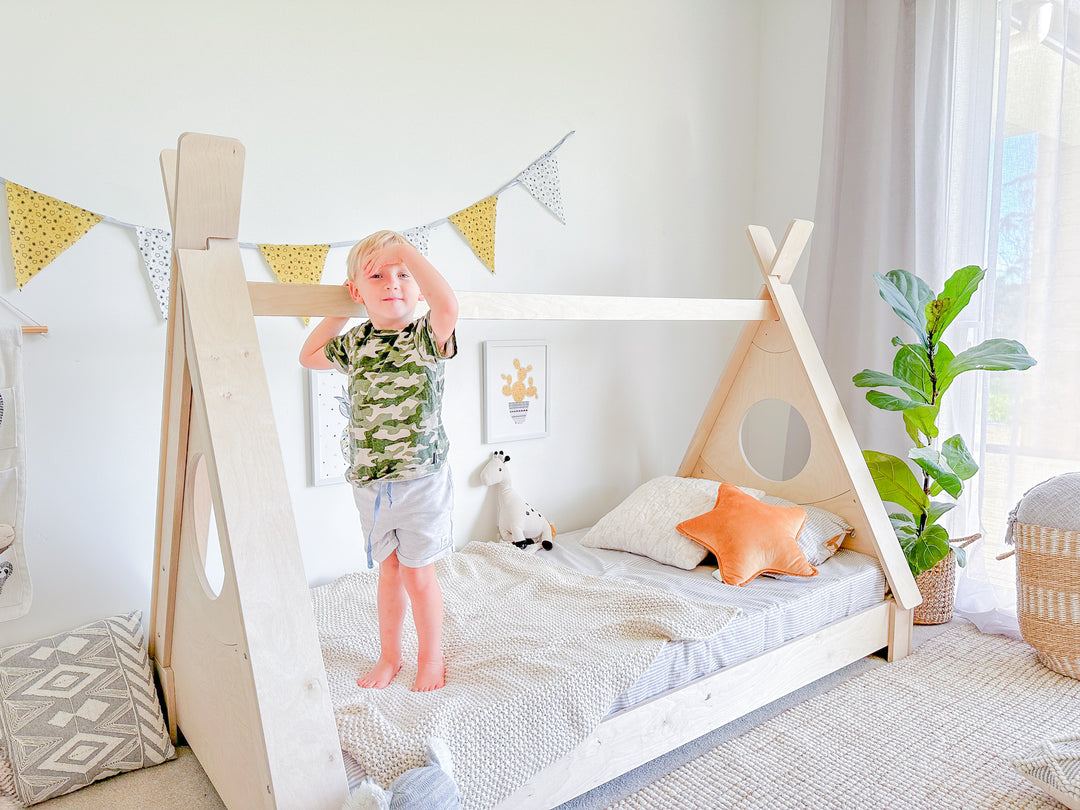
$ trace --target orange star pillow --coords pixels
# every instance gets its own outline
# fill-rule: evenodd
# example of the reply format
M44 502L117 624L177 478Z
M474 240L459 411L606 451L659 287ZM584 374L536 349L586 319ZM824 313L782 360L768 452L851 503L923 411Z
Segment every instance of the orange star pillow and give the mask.
M789 574L799 576L815 576L817 572L795 542L806 518L806 511L798 506L777 506L763 503L730 484L725 483L720 486L715 506L711 511L678 524L678 531L706 548L716 556L723 581L728 584L742 586L763 573Z

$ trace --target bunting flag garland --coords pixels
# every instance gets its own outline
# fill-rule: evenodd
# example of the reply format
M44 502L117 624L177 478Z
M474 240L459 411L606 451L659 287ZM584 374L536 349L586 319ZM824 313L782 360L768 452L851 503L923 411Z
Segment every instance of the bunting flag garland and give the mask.
M547 207L565 226L566 222L562 204L561 189L557 160L554 153L532 164L519 175L519 179L536 200Z
M11 246L17 285L20 290L30 279L83 236L104 218L99 215L8 181L5 181Z
M492 195L448 217L449 221L461 232L476 254L493 274L495 270L495 232L497 195Z
M426 256L429 248L429 235L431 227L427 225L421 225L406 230L402 232L402 236L407 240L422 254Z
M163 229L135 226L141 258L164 321L168 316L170 287L172 240L171 233Z
M280 283L292 283L315 284L320 283L330 244L310 245L287 245L259 244L258 248L266 260ZM310 319L305 317L301 319L306 326Z
M141 226L100 215L1 178L6 190L11 248L17 285L19 289L102 220L136 231L140 255L163 319L168 317L172 238L167 230ZM495 231L498 196L516 185L522 185L562 223L566 224L556 152L574 132L570 131L556 144L493 194L449 216L400 231L423 255L428 255L430 231L446 223L452 224L491 273L495 273ZM294 245L238 242L239 247L259 249L280 283L320 283L329 248L351 247L357 240L314 245Z

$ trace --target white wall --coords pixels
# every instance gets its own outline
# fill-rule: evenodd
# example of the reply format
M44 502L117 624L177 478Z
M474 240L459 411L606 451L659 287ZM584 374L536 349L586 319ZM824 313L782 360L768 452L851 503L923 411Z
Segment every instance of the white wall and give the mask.
M379 227L405 228L443 217L490 194L573 128L577 133L558 153L568 221L564 227L520 187L499 198L495 277L489 274L449 225L434 232L429 256L458 289L671 296L746 297L760 284L743 229L756 220L781 233L790 217L812 217L820 140L828 0L699 0L518 3L499 0L383 2L83 2L54 0L1 5L0 176L128 223L168 227L156 156L185 130L236 136L248 149L240 240L297 244L356 239ZM165 331L141 267L132 230L102 223L18 292L7 238L0 238L0 293L50 328L48 338L27 337L24 356L29 425L26 548L36 597L29 616L0 626L0 644L55 631L114 612L150 606ZM674 471L728 352L737 327L726 325L503 323L464 321L459 326L460 357L449 364L445 418L454 450L457 543L493 535L495 504L475 476L493 447L481 444L480 344L487 339L534 338L551 342L552 436L510 444L517 488L563 531L590 524L645 478ZM258 323L309 581L319 583L363 562L348 486L310 487L305 374L294 359L306 332L296 319L265 319ZM259 254L245 250L248 279L271 280ZM324 282L344 280L342 249L329 256Z

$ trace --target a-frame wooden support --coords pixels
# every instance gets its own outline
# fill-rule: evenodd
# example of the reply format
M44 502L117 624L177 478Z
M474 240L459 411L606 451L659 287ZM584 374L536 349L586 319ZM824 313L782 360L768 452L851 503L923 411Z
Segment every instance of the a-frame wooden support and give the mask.
M163 152L162 166L173 229L174 255L165 384L157 543L152 620L152 651L165 695L171 732L181 731L228 807L336 810L345 799L347 786L265 374L237 240L244 149L237 141L186 133L175 152ZM217 595L206 576L207 544L219 540L225 576Z
M680 465L679 475L731 481L761 489L804 505L815 505L845 517L857 532L845 545L880 559L899 609L909 611L922 601L853 433L789 281L812 231L811 222L794 220L777 249L767 229L752 225L747 232L765 282L758 297L772 301L779 319L747 322ZM766 398L786 402L802 416L810 433L810 452L805 466L789 480L777 481L764 478L748 461L741 442L741 426L749 409Z

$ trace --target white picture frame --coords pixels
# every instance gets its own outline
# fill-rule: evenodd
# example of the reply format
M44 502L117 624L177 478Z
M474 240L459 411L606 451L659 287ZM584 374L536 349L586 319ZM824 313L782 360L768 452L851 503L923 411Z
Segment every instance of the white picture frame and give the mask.
M549 349L547 342L536 340L483 341L483 442L488 444L544 437L550 433L550 382Z
M310 417L311 477L312 485L319 486L345 482L346 461L342 451L342 434L349 424L348 414L347 377L336 370L318 370L308 369L308 382L310 402Z

